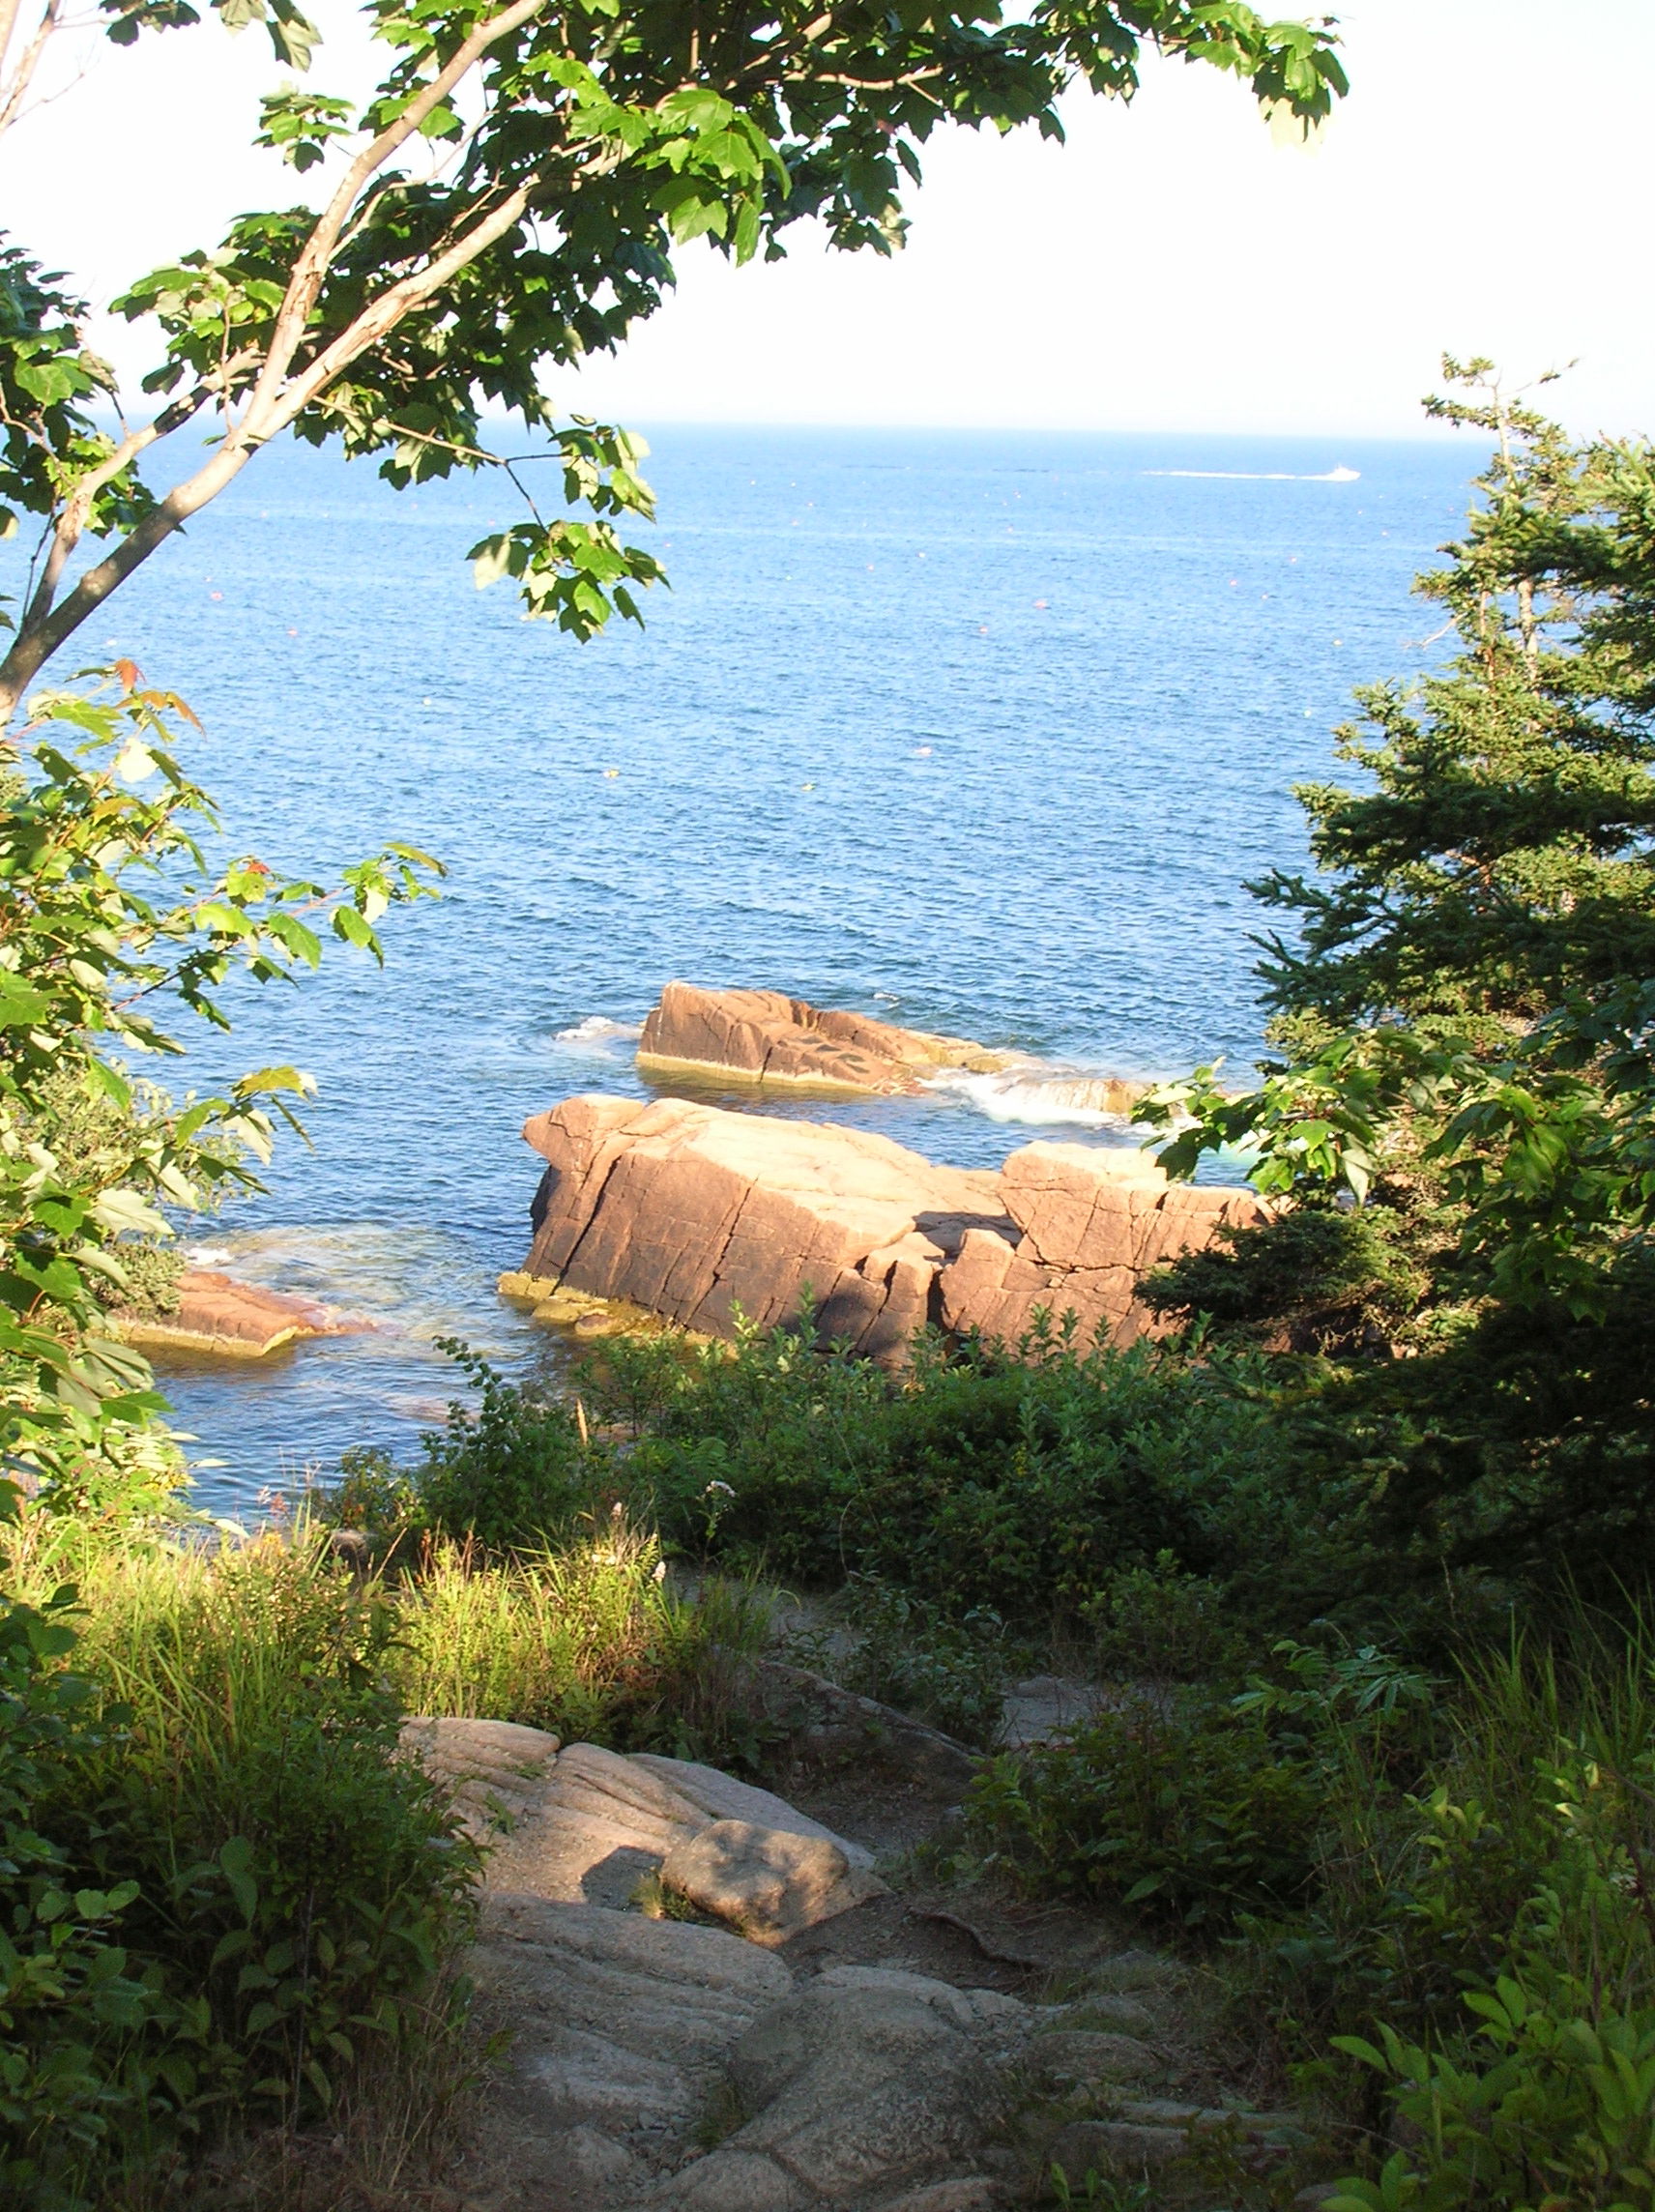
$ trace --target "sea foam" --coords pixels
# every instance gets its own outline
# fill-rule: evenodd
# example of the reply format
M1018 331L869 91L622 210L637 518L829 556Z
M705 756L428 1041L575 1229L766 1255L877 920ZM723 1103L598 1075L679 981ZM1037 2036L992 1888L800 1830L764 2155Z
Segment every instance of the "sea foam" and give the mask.
M993 1121L1039 1126L1067 1125L1126 1130L1132 1125L1128 1115L1105 1103L1116 1088L1112 1079L1077 1072L1051 1071L1035 1063L993 1073L947 1070L928 1080L926 1089L954 1094Z

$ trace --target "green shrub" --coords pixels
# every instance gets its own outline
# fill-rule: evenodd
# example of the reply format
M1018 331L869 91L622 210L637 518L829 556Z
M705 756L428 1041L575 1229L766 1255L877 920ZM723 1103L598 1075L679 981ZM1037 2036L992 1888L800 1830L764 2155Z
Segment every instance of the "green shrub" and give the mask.
M969 1744L985 1746L992 1741L1001 1720L1005 1684L1013 1671L1015 1652L1002 1618L988 1608L974 1608L956 1618L915 1594L872 1577L853 1574L839 1601L843 1616L857 1639L850 1655L830 1665L830 1671L843 1687L911 1713Z
M1265 1541L1268 1499L1285 1466L1281 1424L1259 1395L1254 1362L1229 1353L1197 1366L1147 1348L1089 1352L1048 1329L1016 1359L977 1346L954 1354L922 1336L909 1371L894 1379L868 1362L815 1352L800 1333L743 1331L735 1349L630 1361L618 1382L606 1349L580 1383L606 1418L635 1417L642 1437L610 1473L637 1518L657 1524L668 1540L699 1555L752 1561L811 1586L837 1586L853 1571L916 1594L956 1616L983 1608L1013 1623L1071 1623L1110 1575L1172 1551L1180 1568L1199 1575Z
M537 1548L570 1531L595 1501L595 1472L602 1468L585 1450L574 1414L566 1404L511 1384L456 1338L437 1341L464 1369L479 1395L476 1411L462 1401L450 1402L448 1428L424 1437L424 1460L412 1478L419 1523L440 1536L475 1542L490 1553Z
M1432 1685L1369 1646L1344 1655L1288 1643L1276 1648L1277 1671L1231 1699L1206 1689L1131 1689L1114 1706L1025 1758L997 1760L973 1787L968 1825L975 1841L1004 1854L1026 1882L1039 1889L1087 1894L1186 1927L1221 1932L1259 1916L1298 1913L1319 1891L1329 1831L1346 1802L1362 1803L1416 1741Z
M85 2202L74 2177L98 2162L110 2138L143 2115L142 2081L122 2059L125 2043L166 2012L154 1977L131 1973L126 1950L113 1938L137 1891L130 1880L103 1892L78 1881L63 1848L39 1830L38 1816L71 1761L99 1746L97 1702L90 1685L58 1665L75 1642L66 1619L74 1593L64 1588L39 1610L0 1598L0 2197L9 2205L52 2211Z
M1116 1568L1080 1609L1081 1618L1093 1637L1092 1659L1100 1673L1171 1681L1209 1679L1225 1675L1236 1661L1239 1639L1225 1615L1223 1590L1215 1580L1180 1570L1175 1552L1162 1550L1150 1564Z
M1025 1759L1002 1755L975 1781L968 1805L968 1832L974 1844L1000 1853L1032 1888L1138 1908L1148 1918L1223 1930L1248 1909L1289 1908L1303 1896L1313 1877L1320 1795L1314 1763L1274 1744L1262 1718L1239 1718L1231 1706L1197 1692L1161 1696L1134 1694L1055 1744L1040 1747Z
M341 1454L338 1478L334 1484L312 1487L305 1496L305 1510L317 1525L325 1528L355 1531L389 1545L418 1528L421 1518L421 1497L412 1476L395 1465L390 1452L378 1447L351 1447Z
M1408 2146L1390 2155L1375 2178L1348 2177L1325 2212L1460 2212L1460 2208L1501 2206L1640 2212L1655 2203L1655 2005L1615 2006L1590 1986L1557 1975L1537 1962L1528 1981L1508 1974L1465 2000L1479 2023L1473 2034L1435 2048L1408 2042L1383 2021L1377 2025L1378 2044L1360 2037L1339 2038L1340 2047L1387 2083L1394 2119L1407 2132Z

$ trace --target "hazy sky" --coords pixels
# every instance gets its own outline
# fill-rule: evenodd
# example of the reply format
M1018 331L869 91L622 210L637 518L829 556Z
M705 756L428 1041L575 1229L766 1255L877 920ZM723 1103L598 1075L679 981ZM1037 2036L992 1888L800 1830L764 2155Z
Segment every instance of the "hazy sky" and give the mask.
M561 385L569 405L628 420L1035 425L1412 435L1441 349L1490 352L1519 374L1581 359L1555 401L1579 429L1655 430L1655 291L1640 275L1655 78L1655 0L1352 0L1340 12L1353 89L1317 153L1274 149L1244 88L1207 70L1156 64L1133 108L1076 99L1066 147L949 132L932 142L908 250L890 262L830 254L801 230L788 262L735 271L702 250L684 254L678 296L613 359ZM292 175L247 144L256 93L275 79L262 32L230 42L215 29L99 56L85 78L14 134L0 170L5 226L104 298L126 278L190 245L215 242L227 214L295 197ZM320 53L313 79L324 86L356 79L347 26ZM128 372L151 359L125 327L101 334Z

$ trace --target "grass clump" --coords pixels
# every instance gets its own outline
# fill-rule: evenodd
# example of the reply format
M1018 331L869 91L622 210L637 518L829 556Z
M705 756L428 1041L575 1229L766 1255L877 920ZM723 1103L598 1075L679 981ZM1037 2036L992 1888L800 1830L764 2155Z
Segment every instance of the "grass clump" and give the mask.
M657 1538L635 1530L617 1507L582 1538L558 1549L525 1550L492 1561L473 1547L438 1541L423 1548L417 1574L392 1588L397 1630L388 1674L406 1711L515 1720L577 1739L694 1756L740 1757L740 1669L769 1639L769 1612L756 1590L713 1578L690 1600L672 1586Z

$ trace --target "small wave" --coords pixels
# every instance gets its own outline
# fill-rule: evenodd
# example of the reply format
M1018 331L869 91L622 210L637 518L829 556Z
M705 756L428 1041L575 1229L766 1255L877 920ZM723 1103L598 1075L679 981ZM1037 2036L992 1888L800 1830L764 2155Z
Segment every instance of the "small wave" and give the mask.
M1178 479L1249 481L1354 482L1360 480L1360 471L1340 465L1326 472L1307 473L1278 471L1253 472L1184 469L1163 469L1143 471L1144 476Z
M951 1070L935 1076L926 1088L957 1093L987 1118L997 1121L1040 1126L1060 1124L1125 1130L1132 1126L1126 1088L1118 1079L1073 1073L1047 1073L1031 1067L987 1074Z
M556 1033L555 1041L566 1044L603 1044L624 1039L635 1039L641 1034L642 1025L618 1022L601 1015L592 1015Z

